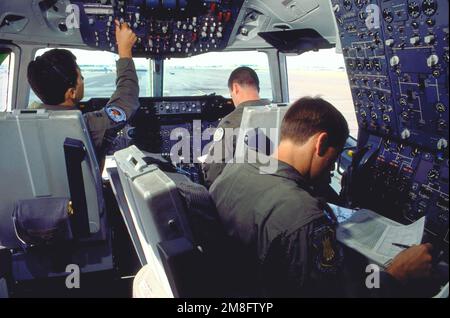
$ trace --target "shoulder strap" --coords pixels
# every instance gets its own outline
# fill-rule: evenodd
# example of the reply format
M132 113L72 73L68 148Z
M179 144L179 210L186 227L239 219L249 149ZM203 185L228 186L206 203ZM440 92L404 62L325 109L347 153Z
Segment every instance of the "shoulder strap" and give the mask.
M90 232L86 198L82 169L82 163L86 156L86 151L83 141L70 138L66 138L64 144L64 150L66 165L66 169L69 186L71 200L74 213L70 216L70 220L72 232L75 238L84 238L89 236Z

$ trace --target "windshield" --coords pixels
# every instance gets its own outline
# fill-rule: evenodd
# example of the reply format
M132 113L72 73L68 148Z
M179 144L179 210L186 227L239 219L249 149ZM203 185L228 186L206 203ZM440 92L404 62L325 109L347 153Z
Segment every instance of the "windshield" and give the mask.
M84 79L84 96L83 100L100 97L107 98L111 97L116 88L116 62L118 55L113 53L75 49L69 49L77 57L77 61ZM134 58L136 68L140 87L140 96L147 97L152 96L151 92L150 69L150 60L143 58ZM29 104L36 102L41 102L31 89L30 94ZM42 49L37 51L36 56L40 56L50 49Z
M304 96L319 96L331 103L343 114L347 121L349 126L351 136L356 138L358 133L358 125L349 82L345 69L345 65L343 55L336 53L334 48L321 50L317 52L307 52L297 56L287 56L287 65L289 81L289 95L291 103Z
M260 80L261 98L273 99L268 60L267 54L260 52L255 52L241 51L239 52L217 52L208 53L188 58L182 58L166 60L164 64L164 96L190 96L214 94L229 97L228 83L228 79L232 71L239 66L247 66L253 68L256 72Z
M13 79L12 80L13 72L13 63L14 57L13 53L9 52L0 52L0 112L7 111L11 110L11 95Z

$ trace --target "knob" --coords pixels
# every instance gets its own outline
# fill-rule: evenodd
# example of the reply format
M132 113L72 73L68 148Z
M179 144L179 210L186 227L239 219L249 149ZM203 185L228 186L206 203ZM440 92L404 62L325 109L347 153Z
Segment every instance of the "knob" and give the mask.
M409 130L408 129L404 129L401 134L401 138L404 140L408 139L410 136L411 135Z
M446 129L448 125L447 124L447 123L444 119L440 119L438 122L438 130L440 130L441 131Z
M385 45L391 47L393 46L394 42L394 40L392 39L388 39L385 41Z
M398 56L394 55L390 60L390 64L392 67L397 66L400 62L400 58Z
M442 138L437 142L437 149L439 150L443 150L447 149L448 145L448 141L446 139Z
M431 55L427 58L427 63L428 67L432 67L436 65L438 63L439 59L437 55L433 54Z
M442 113L446 111L446 108L444 104L440 102L438 102L435 106L436 110L440 113Z
M433 44L435 40L435 36L433 35L428 35L424 37L424 42L429 45Z
M418 36L413 36L415 37L411 37L410 40L411 45L418 45L420 41L420 37Z

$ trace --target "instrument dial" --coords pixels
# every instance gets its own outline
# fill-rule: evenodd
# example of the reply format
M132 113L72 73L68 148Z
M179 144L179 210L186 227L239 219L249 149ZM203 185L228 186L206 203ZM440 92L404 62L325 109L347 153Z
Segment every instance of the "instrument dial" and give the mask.
M420 16L420 7L417 3L416 1L411 1L413 2L409 2L408 7L408 13L412 18L416 18Z
M422 10L427 16L431 16L435 14L437 9L437 4L435 0L424 0L422 3Z

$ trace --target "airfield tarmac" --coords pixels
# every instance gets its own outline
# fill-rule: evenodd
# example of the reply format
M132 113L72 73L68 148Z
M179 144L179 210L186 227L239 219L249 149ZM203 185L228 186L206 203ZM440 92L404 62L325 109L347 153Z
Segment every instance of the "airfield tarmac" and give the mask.
M331 71L327 70L289 70L289 85L290 101L294 101L303 96L320 96L334 105L343 113L349 124L351 135L356 138L358 127L346 72L342 70ZM164 96L185 96L202 95L215 93L229 98L227 82L232 69L197 68L177 68L166 68L164 82ZM82 71L85 78L85 100L94 97L109 97L113 94L115 87L115 72L100 72ZM272 99L269 71L265 70L257 70L261 83L261 97ZM138 71L141 97L151 96L150 75L147 71ZM36 96L31 92L30 101L38 100Z

